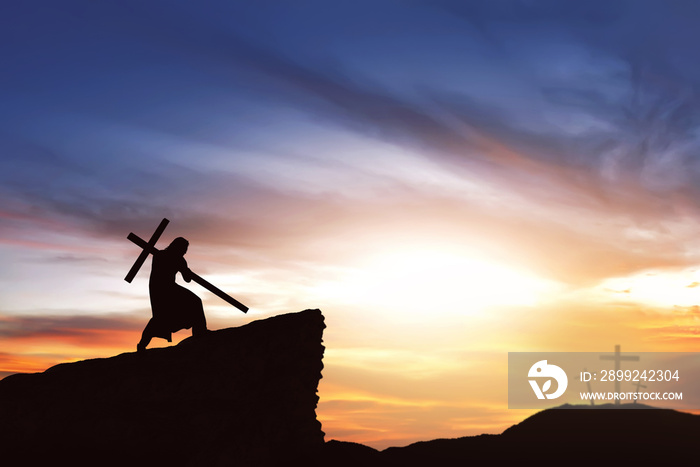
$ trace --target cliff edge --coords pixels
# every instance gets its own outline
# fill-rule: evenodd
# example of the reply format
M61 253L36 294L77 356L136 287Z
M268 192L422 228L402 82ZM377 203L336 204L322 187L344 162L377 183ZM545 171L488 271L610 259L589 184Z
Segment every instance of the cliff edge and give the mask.
M4 443L3 456L30 465L46 461L60 464L63 459L74 465L143 465L148 462L170 465L282 465L297 461L312 466L324 442L324 434L316 418L317 390L322 371L324 318L319 310L306 310L253 322L244 326L213 331L201 338L188 338L176 346L122 354L115 357L60 364L41 373L12 375L0 381L0 438Z

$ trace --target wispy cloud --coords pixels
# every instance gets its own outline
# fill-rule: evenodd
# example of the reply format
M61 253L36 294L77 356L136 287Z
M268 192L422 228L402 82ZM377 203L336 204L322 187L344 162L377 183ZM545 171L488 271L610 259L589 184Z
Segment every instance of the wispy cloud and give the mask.
M5 316L0 318L0 339L24 339L29 338L47 340L53 339L80 342L85 345L96 344L99 339L95 335L96 331L108 333L132 332L141 328L142 324L132 317L86 316L81 315L75 316L57 315L59 316Z

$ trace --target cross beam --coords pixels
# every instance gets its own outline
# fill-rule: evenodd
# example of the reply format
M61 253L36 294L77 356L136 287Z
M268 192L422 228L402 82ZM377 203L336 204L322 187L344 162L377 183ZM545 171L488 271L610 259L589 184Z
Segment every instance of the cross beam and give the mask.
M613 360L615 363L615 373L620 369L620 365L621 361L639 361L639 356L622 356L620 351L621 345L615 345L615 355L604 355L600 356L600 360ZM620 379L616 377L615 382L615 392L620 393ZM620 400L619 398L615 400L615 404L620 404Z
M125 281L131 283L133 279L147 258L150 252L147 248L143 247L143 251L142 251L125 277ZM147 244L148 248L153 248L170 221L166 218L164 218L159 225L151 237Z
M125 279L127 282L131 281L149 254L153 254L159 251L154 245L169 222L166 218L163 220L154 233L148 243L133 233L129 233L127 239L139 246L143 250L127 275ZM216 287L190 270L191 280L208 290L245 313L249 310L249 308Z

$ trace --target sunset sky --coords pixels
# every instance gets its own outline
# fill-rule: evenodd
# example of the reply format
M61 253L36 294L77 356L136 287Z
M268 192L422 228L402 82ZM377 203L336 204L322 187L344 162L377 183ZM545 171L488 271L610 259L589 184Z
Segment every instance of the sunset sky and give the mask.
M191 269L252 308L246 316L195 284L187 285L203 299L210 329L219 329L278 314L319 307L326 318L324 370L317 413L327 438L365 443L378 448L437 438L500 432L533 412L507 409L507 353L516 351L611 352L618 343L624 352L700 352L700 1L515 1L360 1L230 2L45 0L7 3L0 16L0 375L41 371L56 363L133 352L151 312L148 297L149 260L131 285L122 280L141 250L125 238L130 231L147 239L164 216L171 220L157 247L181 235L191 242L186 258ZM192 333L180 331L176 342Z

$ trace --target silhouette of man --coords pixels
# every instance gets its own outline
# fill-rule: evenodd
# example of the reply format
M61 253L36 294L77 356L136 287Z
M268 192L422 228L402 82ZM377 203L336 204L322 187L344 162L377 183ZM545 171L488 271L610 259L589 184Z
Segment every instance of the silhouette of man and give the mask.
M159 337L171 342L172 333L184 329L192 328L193 336L199 336L207 332L205 316L201 299L191 291L179 285L175 281L176 275L179 271L186 282L190 282L192 274L184 257L190 243L185 238L178 237L166 248L153 254L151 273L149 281L149 290L152 312L152 317L143 331L141 340L137 345L137 351L144 351L153 337Z

